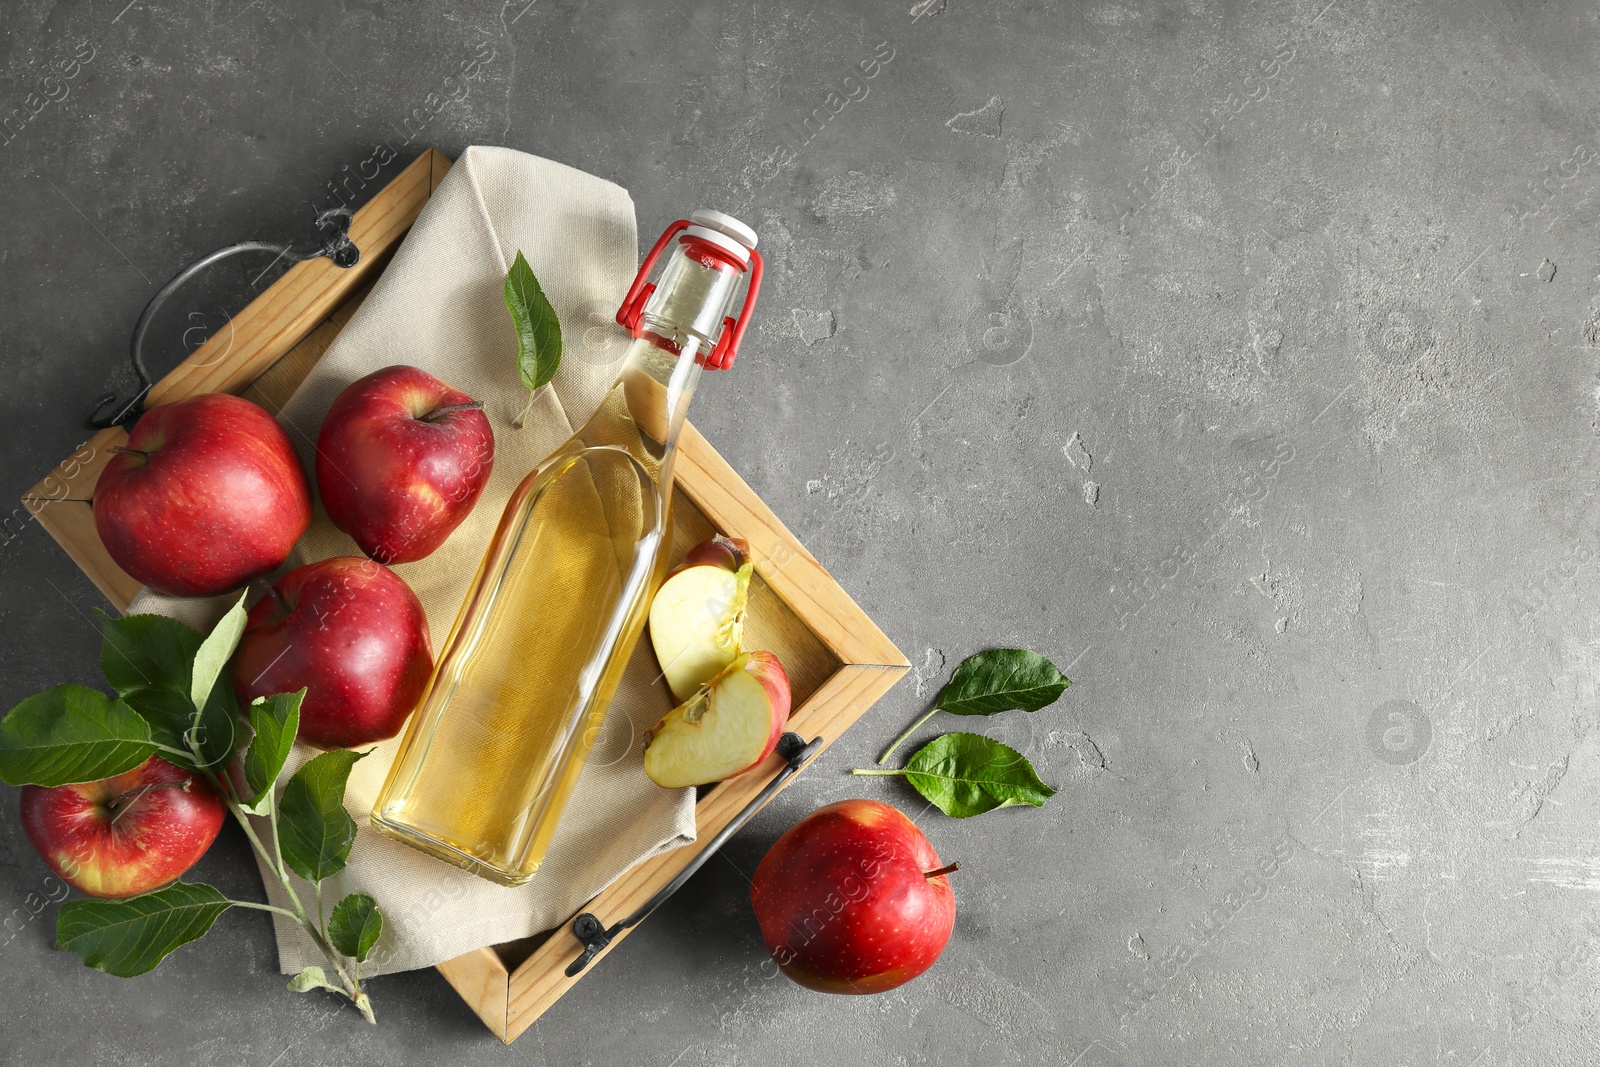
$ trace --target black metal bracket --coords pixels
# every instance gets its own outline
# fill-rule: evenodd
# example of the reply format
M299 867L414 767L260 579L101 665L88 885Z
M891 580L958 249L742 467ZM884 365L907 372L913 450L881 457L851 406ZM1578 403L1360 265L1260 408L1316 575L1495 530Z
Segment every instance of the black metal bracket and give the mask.
M769 800L792 778L821 747L823 741L819 736L808 743L798 734L786 731L780 739L776 751L787 763L766 787L719 832L682 871L633 914L607 929L592 912L583 912L572 921L571 932L583 946L583 952L564 970L567 977L575 977L623 931L642 921L676 892L715 854L766 805Z
M143 412L143 402L153 384L143 361L143 346L146 334L155 314L174 292L203 271L223 259L245 252L273 252L278 259L299 262L326 257L343 270L353 267L360 261L360 250L348 236L352 213L349 208L341 206L318 213L315 223L318 235L316 246L297 249L290 245L258 241L243 242L214 251L185 268L166 283L147 304L136 323L130 343L130 362L140 387L133 397L121 402L115 393L106 393L95 402L87 418L88 427L102 429L115 425L131 426Z

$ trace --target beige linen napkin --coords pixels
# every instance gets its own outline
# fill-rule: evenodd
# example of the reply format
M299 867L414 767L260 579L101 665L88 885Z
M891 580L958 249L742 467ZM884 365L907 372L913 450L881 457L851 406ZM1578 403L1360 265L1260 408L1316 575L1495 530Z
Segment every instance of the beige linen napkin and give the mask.
M605 316L619 305L637 270L637 244L633 203L624 188L545 159L502 148L471 147L448 173L366 301L278 416L295 441L307 472L314 471L313 448L324 413L344 386L381 366L415 364L484 402L496 437L492 479L470 517L428 559L394 568L418 594L427 612L436 653L441 647L507 499L524 475L589 416L618 369L628 338ZM377 834L369 828L369 812L399 744L393 739L354 766L345 802L360 828L346 871L323 885L328 907L348 893L365 892L377 899L387 921L375 958L381 971L430 966L483 946L529 936L558 924L638 861L694 841L694 790L663 791L643 775L641 737L673 704L646 641L637 649L541 869L529 885L503 889ZM540 392L521 430L510 426L528 399L516 373L516 341L502 295L504 276L518 249L525 254L564 326L565 355L552 385ZM203 630L213 624L233 599L187 600L143 591L129 610L175 616ZM320 507L287 566L360 551L328 522ZM293 922L274 916L283 973L323 962L317 949ZM269 897L282 906L281 891L263 869ZM314 752L299 745L290 770Z

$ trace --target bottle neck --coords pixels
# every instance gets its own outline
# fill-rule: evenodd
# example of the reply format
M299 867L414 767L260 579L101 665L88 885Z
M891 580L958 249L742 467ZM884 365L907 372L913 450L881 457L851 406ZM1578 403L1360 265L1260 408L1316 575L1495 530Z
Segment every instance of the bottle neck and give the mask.
M665 320L646 314L641 322L642 333L628 351L619 377L630 416L648 441L660 449L663 456L674 448L684 425L689 404L697 387L712 341L698 334L677 328Z
M647 438L669 453L684 425L687 408L737 289L742 272L727 255L685 238L672 250L658 284L642 310L638 324L640 333L629 352L621 374L630 414Z

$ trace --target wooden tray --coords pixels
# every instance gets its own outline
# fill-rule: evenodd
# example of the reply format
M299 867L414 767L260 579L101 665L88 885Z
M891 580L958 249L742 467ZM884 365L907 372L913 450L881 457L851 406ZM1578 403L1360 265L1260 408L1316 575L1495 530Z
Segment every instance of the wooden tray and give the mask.
M789 729L828 744L866 712L910 667L904 656L691 424L683 431L674 498L674 557L717 531L748 540L756 566L745 636L748 646L776 652L789 672L795 701ZM146 404L154 406L206 392L235 392L276 412L330 345L451 164L444 155L429 149L355 214L349 235L362 252L359 265L346 271L323 259L296 264L232 320L232 328L211 338L151 389ZM438 969L497 1036L509 1044L578 981L563 974L581 947L567 930L571 917L550 936L477 950L441 964ZM102 430L24 495L24 504L119 611L126 609L140 585L112 562L96 534L87 501L113 446L126 442L122 428ZM777 773L783 764L775 754L766 766L704 793L696 809L699 842L639 863L585 906L608 925L632 913L678 873Z

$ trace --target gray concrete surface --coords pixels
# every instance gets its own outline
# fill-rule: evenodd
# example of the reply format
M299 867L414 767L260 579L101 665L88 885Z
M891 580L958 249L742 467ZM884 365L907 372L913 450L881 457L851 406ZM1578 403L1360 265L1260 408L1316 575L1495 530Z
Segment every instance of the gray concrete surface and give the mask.
M758 225L773 268L761 317L735 373L706 382L695 420L917 664L917 671L639 933L513 1047L501 1048L432 971L377 979L379 1030L327 1001L283 992L266 919L237 914L144 979L116 981L50 949L54 906L0 935L0 1061L21 1064L965 1064L1582 1064L1596 1061L1600 881L1596 485L1600 482L1599 13L1578 0L1160 0L734 3L729 0L414 4L393 0L8 0L0 12L0 112L23 107L58 58L93 49L79 75L0 146L0 300L5 497L14 498L83 439L81 411L104 388L125 388L124 339L154 285L207 249L250 236L295 236L375 146L508 144L585 168L630 188L647 234L688 207L715 204ZM922 822L944 857L961 860L957 934L935 971L875 998L828 998L764 977L744 876L789 823L823 802L863 794L921 810L905 788L847 776L915 716L962 656L996 643L1032 647L1070 666L1074 687L1053 709L995 724L1061 791L1046 808ZM84 616L102 599L47 536L30 526L0 548L0 699L95 675L97 641ZM0 910L25 909L45 878L0 789ZM203 877L239 894L256 888L242 840L228 835L203 863ZM493 55L461 100L439 91L473 54ZM845 80L881 46L872 79Z

